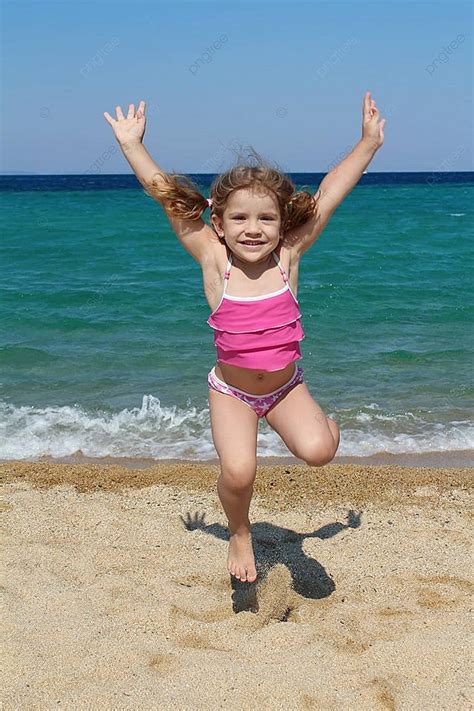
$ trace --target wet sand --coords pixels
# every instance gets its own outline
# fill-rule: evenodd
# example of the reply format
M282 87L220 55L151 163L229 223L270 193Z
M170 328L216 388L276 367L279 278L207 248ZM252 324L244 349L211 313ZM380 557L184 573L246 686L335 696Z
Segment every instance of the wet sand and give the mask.
M468 617L472 596L472 467L403 466L397 457L390 465L336 462L315 469L290 459L271 464L259 463L250 513L258 577L253 585L232 579L226 568L228 531L215 486L219 471L218 463L175 461L139 465L98 462L17 461L0 463L3 494L3 661L2 697L4 709L290 709L471 709L472 661Z

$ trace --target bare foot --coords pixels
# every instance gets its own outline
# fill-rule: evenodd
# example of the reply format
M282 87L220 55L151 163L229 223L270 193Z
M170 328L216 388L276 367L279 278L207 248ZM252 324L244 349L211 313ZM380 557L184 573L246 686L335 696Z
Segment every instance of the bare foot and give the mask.
M244 530L230 535L227 564L227 567L230 573L243 582L255 582L257 575L252 544L252 538L250 530Z

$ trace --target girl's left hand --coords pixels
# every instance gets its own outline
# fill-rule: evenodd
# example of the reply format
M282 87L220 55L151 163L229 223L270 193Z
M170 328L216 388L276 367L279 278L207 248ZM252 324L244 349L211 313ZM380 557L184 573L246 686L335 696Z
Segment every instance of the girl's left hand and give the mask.
M384 133L383 131L386 119L380 120L380 113L375 102L371 97L371 93L367 91L364 96L363 105L362 135L362 139L370 143L376 149L380 148L383 144L384 140Z

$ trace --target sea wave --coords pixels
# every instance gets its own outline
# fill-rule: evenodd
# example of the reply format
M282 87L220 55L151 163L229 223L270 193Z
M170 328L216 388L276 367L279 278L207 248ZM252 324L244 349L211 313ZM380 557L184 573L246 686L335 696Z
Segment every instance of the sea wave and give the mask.
M144 395L140 407L111 412L103 410L87 411L78 406L18 407L10 403L0 402L0 460L27 460L46 456L58 458L80 454L87 457L115 457L163 459L208 460L217 458L212 438L208 409L163 407L159 399L151 395ZM424 453L436 451L456 451L474 448L474 427L471 420L463 418L457 419L452 412L448 420L444 411L391 413L376 403L371 403L365 408L327 412L340 424L341 440L337 454L341 456L368 456L381 453ZM292 456L283 441L265 420L261 420L257 437L258 456Z

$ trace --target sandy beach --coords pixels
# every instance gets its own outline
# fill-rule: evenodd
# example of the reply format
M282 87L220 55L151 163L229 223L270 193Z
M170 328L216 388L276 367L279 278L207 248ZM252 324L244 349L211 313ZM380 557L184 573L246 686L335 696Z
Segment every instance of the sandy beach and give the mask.
M255 584L240 583L226 572L228 532L215 486L219 470L217 464L175 461L139 467L112 464L14 461L0 463L3 494L3 668L2 691L3 709L242 709L471 709L472 660L468 613L472 599L472 467L380 465L336 462L316 469L297 463L259 464L250 513L258 575Z

